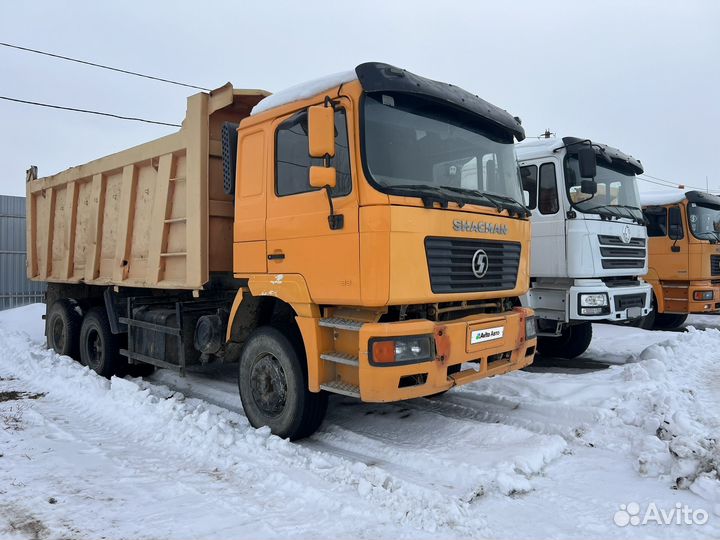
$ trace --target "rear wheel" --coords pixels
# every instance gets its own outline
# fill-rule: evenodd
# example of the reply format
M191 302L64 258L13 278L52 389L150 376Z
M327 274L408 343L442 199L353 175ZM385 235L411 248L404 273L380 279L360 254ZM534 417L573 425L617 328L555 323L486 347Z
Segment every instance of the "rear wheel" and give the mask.
M49 349L53 349L58 354L69 356L75 359L79 359L78 347L82 318L76 309L77 305L68 299L62 298L54 302L48 311L46 331L47 336L47 345Z
M568 359L574 358L580 355L586 351L592 339L592 325L589 321L570 326L566 326L563 330L561 335L556 337L538 336L538 352L544 356Z
M676 329L682 326L688 318L688 314L656 314L654 324L654 329L667 330L671 330Z
M127 361L119 353L120 348L117 337L111 332L109 323L104 307L95 307L88 311L83 320L80 335L80 356L83 363L103 377L109 378L114 375L124 376L127 369Z
M250 336L244 345L240 360L238 384L243 408L248 419L254 427L268 426L275 435L293 440L309 436L317 430L324 418L327 409L328 397L326 392L314 393L309 391L308 387L305 355L299 344L295 344L277 329L270 327L261 327Z

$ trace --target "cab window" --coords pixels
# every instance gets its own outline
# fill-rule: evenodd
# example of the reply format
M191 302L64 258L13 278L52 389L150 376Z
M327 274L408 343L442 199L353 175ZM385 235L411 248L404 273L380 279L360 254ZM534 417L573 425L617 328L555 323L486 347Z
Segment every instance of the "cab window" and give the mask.
M537 183L538 167L535 165L530 165L521 167L522 186L524 191L528 193L528 209L532 210L537 207Z
M540 175L538 197L538 208L542 214L554 214L558 212L559 208L558 192L557 187L555 167L555 163L546 163L541 165L540 170Z
M278 126L276 133L276 176L275 192L279 196L293 195L318 190L309 185L309 167L315 165L323 165L323 160L319 158L311 158L309 154L308 131L307 132L308 120L307 110L303 110L287 119ZM335 167L337 176L336 186L330 190L333 197L347 196L352 190L346 116L344 109L338 109L335 113L335 156L330 159L330 166Z
M656 208L648 208L643 212L647 222L647 229L648 237L663 237L667 236L667 209L664 207L660 207Z

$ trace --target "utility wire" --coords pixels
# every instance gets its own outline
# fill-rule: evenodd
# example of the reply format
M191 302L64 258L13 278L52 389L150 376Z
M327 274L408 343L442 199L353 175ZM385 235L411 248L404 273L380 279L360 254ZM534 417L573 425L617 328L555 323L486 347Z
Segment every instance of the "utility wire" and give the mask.
M638 180L654 184L659 186L671 188L682 189L692 189L704 192L706 188L700 188L696 186L687 185L682 183L683 188L680 188L680 184L677 183L669 184L659 182L638 176L637 175ZM711 193L719 191L717 190L710 190Z
M25 100L4 96L0 96L0 99L20 103L32 105L63 110L110 117L125 120L135 121L173 127L181 127L181 125L135 117L130 117L109 113L70 107L61 106Z
M0 45L11 48L34 53L73 62L109 70L126 74L163 82L180 86L202 90L206 91L210 91L210 89L198 86L162 78L139 73L109 66L88 61L73 58L61 55L6 43L0 41Z

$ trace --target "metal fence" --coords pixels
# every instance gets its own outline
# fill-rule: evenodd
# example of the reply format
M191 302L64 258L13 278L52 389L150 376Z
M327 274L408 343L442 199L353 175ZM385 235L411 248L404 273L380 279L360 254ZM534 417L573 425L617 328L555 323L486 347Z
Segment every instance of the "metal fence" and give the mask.
M30 281L26 276L26 210L24 197L4 196L0 194L0 310L11 308L37 302L43 302L46 283Z

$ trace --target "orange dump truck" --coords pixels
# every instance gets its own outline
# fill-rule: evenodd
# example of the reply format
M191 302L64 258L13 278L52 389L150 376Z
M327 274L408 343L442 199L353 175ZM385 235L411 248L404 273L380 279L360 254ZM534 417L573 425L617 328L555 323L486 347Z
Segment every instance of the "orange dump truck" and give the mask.
M720 314L720 197L699 191L682 192L663 192L642 194L641 199L648 232L649 270L644 279L652 285L654 310L645 320L643 326L647 328L670 329L681 326L689 314Z
M517 299L528 289L530 225L523 201L513 142L525 137L519 120L470 93L385 64L366 63L352 71L317 80L274 95L258 90L236 90L230 85L188 98L187 115L179 132L42 179L32 167L27 178L28 276L48 282L46 331L49 347L78 359L105 377L154 366L184 371L222 362L239 364L239 389L244 411L253 426L267 425L278 435L295 439L312 434L322 422L331 392L370 402L386 402L437 394L459 385L524 367L532 362L536 344L534 317Z

